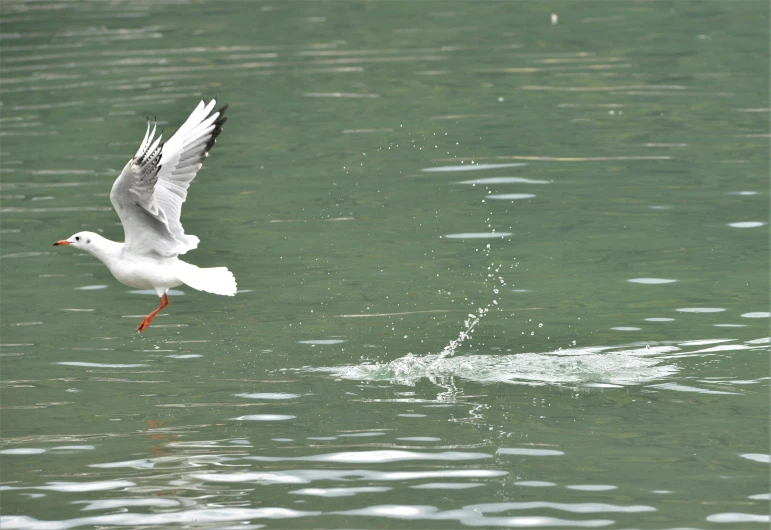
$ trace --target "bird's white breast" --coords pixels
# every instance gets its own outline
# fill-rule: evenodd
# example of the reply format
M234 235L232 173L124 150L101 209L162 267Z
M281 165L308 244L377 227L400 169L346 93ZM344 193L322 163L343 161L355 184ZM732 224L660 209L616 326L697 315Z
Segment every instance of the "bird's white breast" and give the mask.
M108 267L116 279L122 283L131 287L142 289L171 288L182 284L177 273L177 266L179 262L177 257L159 259L140 256L128 256L124 255L124 259L108 264Z

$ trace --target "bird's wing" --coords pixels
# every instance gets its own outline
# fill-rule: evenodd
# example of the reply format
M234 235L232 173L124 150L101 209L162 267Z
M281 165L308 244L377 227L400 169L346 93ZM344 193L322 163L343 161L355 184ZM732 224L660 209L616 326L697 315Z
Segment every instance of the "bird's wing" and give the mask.
M125 236L125 250L132 252L165 256L175 256L196 248L199 240L196 236L185 234L180 219L182 204L186 200L188 186L195 177L226 120L224 115L227 105L214 112L215 100L211 100L207 105L203 100L178 130L165 144L161 142L161 136L155 137L156 126L148 124L147 132L136 154L127 164L113 185L110 196L111 201L123 224Z

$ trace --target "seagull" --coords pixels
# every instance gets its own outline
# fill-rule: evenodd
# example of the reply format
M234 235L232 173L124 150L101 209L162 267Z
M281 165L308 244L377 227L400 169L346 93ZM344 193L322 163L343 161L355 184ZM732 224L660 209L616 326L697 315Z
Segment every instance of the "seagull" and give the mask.
M178 256L196 248L200 240L196 236L186 234L180 222L181 207L187 196L187 190L222 130L228 104L215 111L216 100L212 99L208 104L202 100L184 123L167 142L162 143L162 134L156 138L157 121L151 126L149 119L145 136L136 154L126 165L112 186L110 200L121 221L124 231L124 242L111 241L94 232L78 232L67 239L55 242L54 246L68 245L86 251L101 261L119 282L134 288L155 290L160 300L160 306L145 317L135 331L142 332L148 328L156 315L169 304L168 289L185 284L197 290L225 296L235 296L237 288L235 277L226 267L202 268L180 260Z

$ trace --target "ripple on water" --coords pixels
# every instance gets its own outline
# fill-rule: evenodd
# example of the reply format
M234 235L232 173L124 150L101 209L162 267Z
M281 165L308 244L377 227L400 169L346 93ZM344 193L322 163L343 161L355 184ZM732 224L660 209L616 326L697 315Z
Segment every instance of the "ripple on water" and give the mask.
M431 460L442 461L458 461L475 460L492 458L492 455L485 453L479 453L452 451L436 452L426 452L395 450L374 450L370 451L356 451L329 453L295 457L284 457L250 456L245 458L251 460L275 462L282 461L302 461L348 463L384 463L406 461Z
M287 399L293 399L301 397L301 394L283 393L277 392L279 393L242 393L233 395L236 397L240 397L250 399L282 400Z
M771 457L769 454L751 453L746 453L738 455L743 458L758 462L765 463L771 463Z
M128 525L133 527L146 526L152 526L160 528L167 528L171 525L199 525L207 523L214 523L237 522L250 519L284 519L320 515L320 512L300 511L285 508L205 507L176 512L148 513L124 513L102 514L96 516L57 521L54 525L50 521L38 520L28 516L0 516L0 526L5 530L44 530L74 528L80 526L98 527L111 526L122 527Z
M678 280L673 279L655 278L634 278L626 280L631 283L636 283L653 285L658 284L665 284L677 282Z
M752 228L764 226L767 223L756 221L758 222L753 222L741 222L729 223L728 226L736 228Z
M391 487L379 486L366 486L362 487L351 487L321 488L307 488L288 492L297 495L306 495L324 497L344 497L353 496L362 493L376 493L388 491L392 489Z
M479 233L464 233L448 234L440 237L448 239L476 239L499 238L508 237L514 234L507 232L483 232Z
M507 471L488 469L434 469L422 471L404 471L396 470L386 471L355 469L320 469L290 469L278 471L258 471L211 472L189 473L190 477L200 481L222 483L257 483L266 485L271 484L307 484L316 481L337 481L344 480L349 482L359 480L367 483L378 482L438 479L469 479L496 478L508 475Z
M581 491L608 491L617 489L617 486L611 485L567 485L566 488L569 489Z
M486 199L501 200L521 200L533 198L537 195L534 194L524 193L514 193L510 194L492 194L485 196Z
M486 178L473 179L457 182L456 184L480 185L493 184L506 184L511 183L534 184L548 184L552 181L530 179L519 177L490 177Z
M413 489L425 489L448 490L459 490L468 489L485 486L485 483L463 482L431 482L433 483L428 483L411 486L409 487Z
M684 308L678 308L674 310L678 312L691 313L713 313L726 311L726 308L706 307L688 307Z
M485 516L485 508L480 505L470 505L459 509L443 511L433 506L419 505L377 505L358 509L334 512L335 514L374 517L402 520L431 520L444 522L454 520L465 526L480 527L520 527L524 528L549 527L563 528L570 527L596 528L613 524L613 520L594 520L590 519L570 520L545 516L513 516L491 517ZM528 503L534 506L512 506L516 503L506 503L511 506L490 508L486 511L501 512L517 509L526 509L547 507L556 508L556 503L542 503L549 506L541 506L537 503Z
M542 501L533 501L529 502L506 502L470 505L465 507L482 513L489 512L498 512L514 510L546 508L574 513L634 513L653 512L657 510L654 507L645 505L619 505L600 503L561 503ZM543 484L555 485L553 483L545 482ZM521 484L528 481L521 481L515 484Z
M112 364L102 363L80 362L72 361L74 362L68 362L60 362L54 363L59 365L74 366L86 367L105 368L134 368L150 366L147 364L140 363L132 364Z
M745 313L741 315L741 317L746 318L768 318L771 316L771 312L748 312L750 313Z
M137 486L134 482L123 480L105 480L101 481L79 482L52 481L42 486L19 487L13 486L4 486L0 489L7 490L21 490L25 489L64 492L81 492L104 491L127 488ZM1 526L5 529L7 527Z
M161 508L176 507L181 505L181 502L173 499L155 498L119 498L117 499L87 501L73 501L72 504L85 504L81 511L104 510L112 510L130 507L144 506Z
M331 345L343 343L345 342L345 340L339 339L316 339L312 340L302 340L297 342L303 344L318 345Z
M718 523L767 523L771 522L771 516L767 515L762 515L742 513L719 513L717 514L710 515L705 519L709 522Z
M683 341L678 343L679 346L701 346L705 345L718 344L728 342L730 342L734 339L697 339L695 340L691 340Z
M482 170L491 169L508 168L526 166L528 163L516 163L494 164L475 164L469 164L450 166L445 166L425 168L420 171L425 172L460 172Z
M0 450L0 454L7 455L26 455L41 454L46 452L48 450L41 448L13 448L7 449Z
M712 390L673 383L663 383L661 384L656 384L648 386L647 388L655 388L683 392L704 394L727 395L743 395L739 392L733 392Z
M53 252L23 252L19 253L15 253L3 254L0 259L13 259L33 257L43 256L47 255L54 254ZM5 233L9 231L7 230L3 231L0 231L0 233Z
M293 415L269 414L255 414L253 415L246 415L238 417L232 418L229 420L240 421L284 421L297 418Z
M563 451L546 449L528 448L523 448L500 448L495 452L498 454L512 455L529 456L560 456L565 454Z

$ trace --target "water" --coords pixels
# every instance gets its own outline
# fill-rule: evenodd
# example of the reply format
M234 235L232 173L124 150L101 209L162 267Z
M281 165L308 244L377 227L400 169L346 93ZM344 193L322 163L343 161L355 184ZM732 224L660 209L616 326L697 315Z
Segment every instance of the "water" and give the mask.
M769 523L768 8L765 3L449 3L181 3L9 2L0 5L2 101L0 124L0 278L2 289L0 424L0 525L4 528L182 527L199 528L445 528L450 527L765 528ZM182 221L203 243L185 258L199 266L229 266L241 289L234 299L179 288L170 292L171 304L142 336L134 328L158 304L154 294L122 286L94 259L50 244L86 228L120 240L122 231L107 198L112 181L140 142L148 115L170 134L204 95L231 103L224 132L190 191Z

